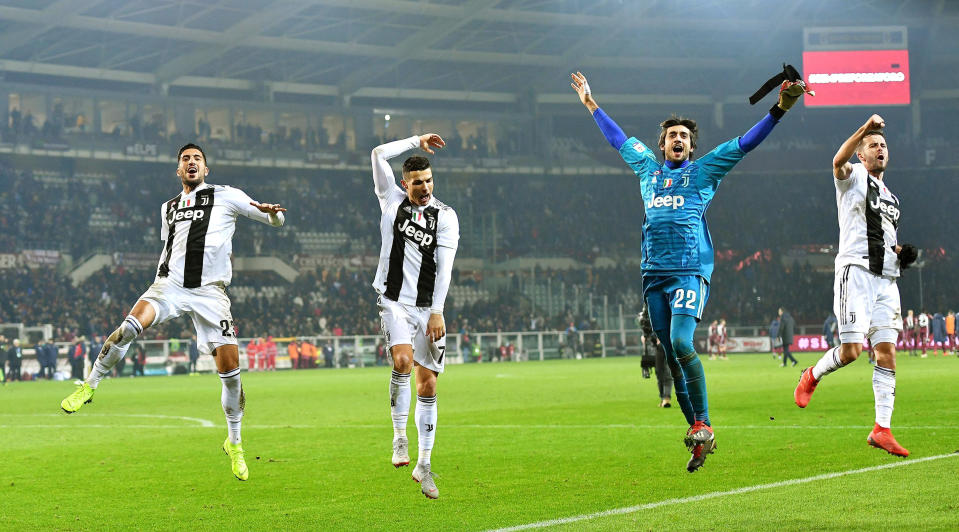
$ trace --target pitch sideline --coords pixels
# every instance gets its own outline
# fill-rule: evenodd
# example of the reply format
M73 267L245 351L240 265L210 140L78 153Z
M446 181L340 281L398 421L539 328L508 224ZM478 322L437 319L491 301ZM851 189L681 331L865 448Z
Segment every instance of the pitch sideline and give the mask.
M852 475L888 469L953 457L959 457L959 452L932 456L845 471L817 475L809 477L756 485L719 492L713 492L689 497L668 499L661 501L639 505L550 520L542 521L492 530L492 532L511 532L580 522L609 516L630 514L649 509L688 503L734 495L744 494L767 489L784 487L837 478Z

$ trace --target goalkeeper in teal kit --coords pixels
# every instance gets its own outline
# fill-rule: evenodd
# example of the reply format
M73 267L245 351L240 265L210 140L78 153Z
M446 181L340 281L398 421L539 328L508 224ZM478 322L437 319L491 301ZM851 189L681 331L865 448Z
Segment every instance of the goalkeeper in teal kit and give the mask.
M594 101L584 75L575 72L571 84L608 140L638 177L645 208L642 249L643 290L653 327L664 347L673 376L677 400L690 427L683 440L692 456L686 466L689 473L698 470L716 445L709 417L705 378L702 365L695 351L693 335L709 295L710 278L713 270L713 247L705 217L705 213L722 179L746 154L760 143L804 92L802 83L784 81L780 89L779 101L764 118L744 135L723 143L702 157L693 160L698 131L695 121L673 116L662 123L658 149L666 161L660 164L652 150L634 137L628 138L619 127Z

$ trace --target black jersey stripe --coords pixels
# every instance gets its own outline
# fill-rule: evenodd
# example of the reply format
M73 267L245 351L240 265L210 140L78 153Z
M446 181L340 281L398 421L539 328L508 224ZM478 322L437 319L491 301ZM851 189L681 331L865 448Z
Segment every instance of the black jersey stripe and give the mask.
M436 241L436 230L434 225L433 235L434 237L429 246L421 246L420 249L422 257L417 286L416 307L422 307L432 306L433 296L437 271L435 252L437 244ZM427 220L433 220L438 222L438 216L439 208L431 207L424 210L423 214Z
M169 264L175 233L175 223L170 215L171 213L175 213L181 195L177 195L175 198L167 202L164 214L168 223L168 232L164 250L164 259L158 270L158 277L167 277L169 274Z
M393 301L398 301L403 283L403 266L405 258L405 240L403 235L399 228L402 224L402 220L405 212L412 209L412 205L408 198L407 198L398 206L396 216L393 222L393 237L386 280L386 289L383 295Z
M183 285L184 288L196 288L201 286L203 269L205 241L209 227L214 199L214 188L212 187L197 192L195 198L196 204L189 209L196 213L203 212L203 216L198 219L194 213L190 226L186 244Z
M883 235L882 218L882 213L872 205L880 205L880 195L878 186L867 177L866 182L866 202L865 213L869 267L869 271L876 275L882 275L885 255L885 244Z

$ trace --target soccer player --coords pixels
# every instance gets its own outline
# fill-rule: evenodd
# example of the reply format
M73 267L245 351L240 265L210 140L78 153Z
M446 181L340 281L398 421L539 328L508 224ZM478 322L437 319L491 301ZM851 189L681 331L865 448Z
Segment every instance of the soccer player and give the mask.
M417 463L411 477L421 484L422 493L432 499L438 498L439 492L432 475L430 458L434 443L437 419L436 383L438 375L444 371L445 341L444 305L452 275L452 268L459 237L458 220L455 211L435 198L433 175L429 160L422 156L410 156L403 164L401 187L397 186L388 160L418 147L431 154L434 148L442 148L446 143L438 134L424 134L378 146L371 153L374 187L382 212L380 224L382 244L373 286L379 295L378 304L383 330L392 361L392 373L389 387L391 416L394 430L392 462L395 467L408 466L410 461L406 431L411 396L410 377L414 364L417 395L415 414L419 451Z
M861 353L864 339L868 336L877 357L872 379L875 402L875 424L867 439L868 444L898 456L909 456L909 451L899 445L889 429L895 396L896 342L902 323L900 297L897 282L901 267L907 267L915 257L915 247L897 243L897 228L900 215L899 199L889 190L883 178L890 157L883 132L884 120L878 115L873 115L842 144L833 160L833 171L839 217L840 241L836 262L834 289L834 311L838 319L841 345L828 350L815 365L804 370L794 394L794 400L801 409L807 406L816 387L823 377L856 360ZM855 164L849 162L854 152L860 162Z
M926 349L929 335L929 327L930 319L928 314L924 310L920 310L917 321L918 327L917 341L921 343L921 357L926 359L927 355Z
M721 319L717 327L717 333L719 337L719 345L718 350L721 360L728 360L727 352L728 336L728 332L725 319Z
M718 321L714 320L708 327L707 350L710 354L709 359L713 360L717 359L719 350L719 344Z
M946 342L949 347L949 355L954 354L956 350L956 318L955 313L951 310L949 310L945 318L945 322ZM945 347L944 352L945 354Z
M698 125L692 120L673 116L662 123L657 149L664 155L665 163L661 163L647 146L635 138L628 138L622 130L597 104L584 75L578 72L571 75L573 88L607 139L637 175L645 205L642 249L643 291L655 332L663 343L673 376L677 400L689 425L684 441L691 455L686 469L690 472L696 471L716 446L709 416L703 366L694 349L693 335L707 300L714 259L711 239L705 219L705 212L721 180L746 153L758 146L803 93L803 85L784 81L780 89L779 100L765 117L744 135L725 142L699 159L692 160L697 146Z
M241 442L241 425L245 404L245 399L240 376L238 345L228 297L225 290L232 278L231 251L237 218L241 215L276 227L283 226L285 209L278 204L257 203L239 189L204 182L209 170L204 152L196 144L187 144L179 149L176 173L182 184L182 192L161 206L161 238L164 242L154 283L140 298L123 322L106 340L86 381L60 403L66 413L75 413L85 404L91 402L101 380L126 353L132 341L147 328L187 314L193 319L201 354L213 354L222 385L221 401L228 427L228 436L221 447L231 460L233 474L241 481L247 480L249 475Z
M904 332L903 336L904 348L908 347L910 351L910 355L916 355L916 332L918 325L913 309L909 309L904 319Z

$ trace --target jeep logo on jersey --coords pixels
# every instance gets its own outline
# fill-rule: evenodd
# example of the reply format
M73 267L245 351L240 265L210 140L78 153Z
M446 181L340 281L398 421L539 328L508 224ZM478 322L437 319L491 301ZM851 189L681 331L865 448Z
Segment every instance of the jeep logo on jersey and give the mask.
M877 196L869 205L873 210L878 211L888 216L894 224L898 222L901 212L897 205L895 203L884 200Z
M645 203L646 208L671 207L677 209L683 206L685 202L685 198L680 195L657 196L654 194L652 198Z
M417 244L423 247L428 247L433 243L434 239L432 235L418 228L413 224L410 223L410 219L404 219L402 223L396 227L400 232Z
M173 223L178 221L187 220L202 220L205 216L205 211L202 209L197 209L193 210L184 210L176 211L170 218L169 223Z

